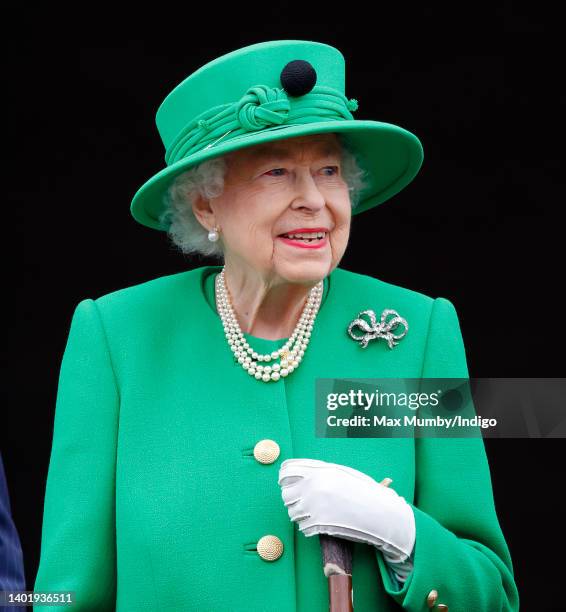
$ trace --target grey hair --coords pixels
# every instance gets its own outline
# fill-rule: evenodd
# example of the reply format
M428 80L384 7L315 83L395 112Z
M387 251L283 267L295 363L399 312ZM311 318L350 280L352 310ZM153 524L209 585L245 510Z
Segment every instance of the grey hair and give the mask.
M215 242L208 240L208 229L204 228L194 214L192 204L198 194L209 200L222 195L227 167L226 161L223 155L203 162L182 173L174 179L163 197L164 211L158 218L163 227L167 227L167 235L172 243L185 254L218 259L222 261L224 256L221 239ZM366 181L367 175L366 171L360 167L356 156L341 133L335 133L340 143L342 151L342 175L348 186L352 210L359 204L360 193L367 185Z

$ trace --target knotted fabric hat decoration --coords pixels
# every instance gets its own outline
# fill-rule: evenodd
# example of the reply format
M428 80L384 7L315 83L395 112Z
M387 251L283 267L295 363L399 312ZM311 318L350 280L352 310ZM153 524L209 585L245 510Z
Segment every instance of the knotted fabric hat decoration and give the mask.
M159 230L168 230L159 220L165 205L164 197L173 179L191 167L208 159L252 145L303 135L336 132L344 135L362 167L367 171L366 185L352 214L358 214L385 201L405 187L417 173L423 161L422 147L417 137L400 127L376 121L355 119L352 114L358 109L358 100L345 96L345 59L336 48L323 43L307 41L283 40L254 44L222 56L206 64L186 78L169 93L157 110L156 124L165 148L165 167L142 185L133 198L130 209L135 220L144 225Z

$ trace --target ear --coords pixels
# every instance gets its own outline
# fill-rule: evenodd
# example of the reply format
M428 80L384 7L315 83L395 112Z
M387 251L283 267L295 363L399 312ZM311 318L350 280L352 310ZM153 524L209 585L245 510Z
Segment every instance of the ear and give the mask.
M206 230L215 227L215 216L214 212L210 206L210 201L204 197L199 193L193 201L192 208L194 214L197 219Z

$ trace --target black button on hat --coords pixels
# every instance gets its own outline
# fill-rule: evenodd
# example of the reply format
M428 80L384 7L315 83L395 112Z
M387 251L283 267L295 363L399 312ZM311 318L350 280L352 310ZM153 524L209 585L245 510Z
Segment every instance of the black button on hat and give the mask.
M294 60L286 64L281 73L280 79L283 87L288 94L295 97L304 95L311 91L316 84L317 76L316 72L312 65L307 61L303 60Z

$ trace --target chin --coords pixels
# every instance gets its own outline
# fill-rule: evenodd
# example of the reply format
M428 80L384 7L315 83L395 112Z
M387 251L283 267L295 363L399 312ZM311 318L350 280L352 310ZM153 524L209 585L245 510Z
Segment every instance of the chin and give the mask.
M326 277L331 269L331 261L306 261L294 263L284 262L280 265L276 266L276 270L279 275L289 282L302 283L316 283Z

